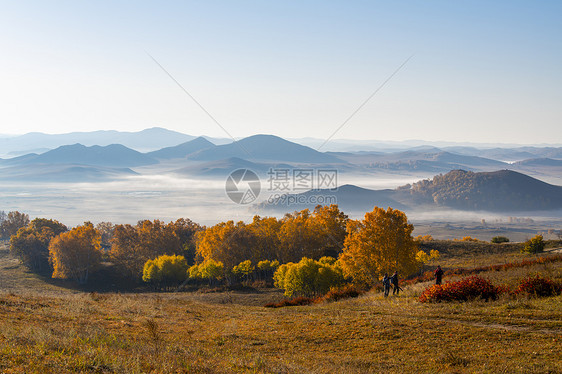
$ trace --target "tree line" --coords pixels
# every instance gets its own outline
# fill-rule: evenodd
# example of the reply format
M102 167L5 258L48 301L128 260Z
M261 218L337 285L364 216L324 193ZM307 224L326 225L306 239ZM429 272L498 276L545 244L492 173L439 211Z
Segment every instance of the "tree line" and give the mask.
M398 271L404 276L414 273L426 258L418 253L416 242L412 235L413 227L403 212L391 208L385 209L376 207L362 219L352 220L335 205L290 213L281 218L255 216L250 223L228 221L205 227L184 218L168 223L157 220L143 220L134 225L103 222L94 226L90 221L70 229L56 220L39 218L24 223L10 238L10 250L31 270L48 273L54 278L71 279L84 284L105 260L120 277L139 282L143 281L160 288L175 286L183 282L214 285L264 281L283 289L288 296L296 294L310 295L319 294L347 282L368 286L378 283L382 274Z

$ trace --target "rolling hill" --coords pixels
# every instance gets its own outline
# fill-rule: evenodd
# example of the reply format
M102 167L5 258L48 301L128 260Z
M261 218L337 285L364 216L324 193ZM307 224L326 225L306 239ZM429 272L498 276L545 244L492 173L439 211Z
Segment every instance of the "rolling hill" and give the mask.
M339 158L351 163L361 165L372 170L399 171L412 171L438 173L460 168L479 171L488 170L495 170L506 167L506 163L482 157L458 154L447 152L435 147L415 147L415 149L406 151L386 153L370 152L346 153L333 153Z
M111 167L132 167L156 164L157 160L139 152L128 148L119 144L114 144L106 146L94 146L88 147L81 144L67 145L61 146L53 150L40 154L30 154L2 161L3 165L18 165L23 166L33 164L42 164L46 165L55 164L70 164L87 165Z
M319 152L311 148L294 143L272 135L255 135L240 140L235 143L223 145L197 152L188 156L189 160L200 161L211 161L227 159L234 157L253 161L284 162L314 164L321 164L325 163L340 164L345 162L340 159L329 154Z
M372 210L374 206L389 207L400 209L405 209L408 207L394 199L395 191L387 189L383 190L371 190L348 184L342 186L335 190L324 189L316 190L312 190L298 194L287 194L270 203L263 203L257 206L257 210L286 212L293 210L312 209L317 205L321 205L338 204L341 210L348 212L364 212Z
M464 210L509 211L533 211L557 209L562 208L562 187L549 184L521 173L510 170L477 173L461 170L455 170L443 175L436 176L431 180L423 180L412 185L410 193L414 203L419 204L431 204Z

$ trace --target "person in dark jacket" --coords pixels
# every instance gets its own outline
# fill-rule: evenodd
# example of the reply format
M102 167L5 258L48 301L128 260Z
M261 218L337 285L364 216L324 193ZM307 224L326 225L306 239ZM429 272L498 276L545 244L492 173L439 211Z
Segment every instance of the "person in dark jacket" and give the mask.
M389 277L387 273L385 273L383 279L384 297L387 297L389 294L391 282L391 278Z
M399 293L400 288L398 284L398 274L396 270L391 277L391 282L393 286L393 295L398 295Z
M439 264L434 272L435 278L435 284L438 285L442 284L442 279L444 272L440 266Z

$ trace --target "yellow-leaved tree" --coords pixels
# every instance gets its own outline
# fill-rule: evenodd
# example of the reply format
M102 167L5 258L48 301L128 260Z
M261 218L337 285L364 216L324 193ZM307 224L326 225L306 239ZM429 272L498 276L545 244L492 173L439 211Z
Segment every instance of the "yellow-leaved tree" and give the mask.
M101 262L102 253L100 249L101 236L91 223L87 222L83 225L75 228L67 232L62 233L51 240L49 247L49 260L53 268L52 278L70 279L74 279L82 284L87 282L89 275L98 269Z
M412 236L413 225L409 224L406 216L402 211L389 208L385 210L376 206L372 212L366 212L364 220L353 220L348 222L347 229L347 236L344 243L344 248L339 260L345 275L353 278L354 282L359 284L372 285L378 282L381 275L386 273L390 274L397 270L402 278L416 271L418 263L416 259L417 247Z

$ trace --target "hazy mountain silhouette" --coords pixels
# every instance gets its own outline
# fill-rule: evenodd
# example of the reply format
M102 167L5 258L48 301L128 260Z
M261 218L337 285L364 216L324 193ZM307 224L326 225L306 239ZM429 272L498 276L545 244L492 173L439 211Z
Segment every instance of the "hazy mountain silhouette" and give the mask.
M190 154L202 150L216 147L216 145L206 139L202 137L197 138L178 145L164 148L159 150L146 153L149 156L158 159L165 159L184 158Z
M521 161L516 162L512 165L518 166L531 167L562 167L562 160L559 160L547 158L532 158L534 159L529 159Z
M549 158L562 159L562 148L558 147L518 147L498 148L500 147L490 148L462 147L445 147L444 149L448 151L454 152L459 154L477 156L489 158L496 160L507 161L512 162L535 158Z
M48 134L35 132L17 136L5 137L0 137L0 152L5 155L14 152L31 151L36 149L45 148L52 149L64 145L79 143L88 146L98 145L103 146L114 144L121 144L133 149L144 152L156 150L166 147L174 146L195 139L195 137L178 132L165 129L163 128L155 127L136 132L124 132L112 130L104 130L88 132L74 132L62 134ZM220 139L219 142L224 145L224 139Z
M208 176L225 177L237 169L248 169L264 177L270 168L282 168L289 169L293 166L286 164L263 164L250 161L236 157L227 158L229 159L190 163L188 166L175 170L175 172L184 175L193 175Z
M272 135L255 135L240 140L234 143L223 145L201 151L188 156L190 160L205 161L221 160L235 157L255 161L291 162L298 163L307 163L311 164L320 163L343 163L343 161L332 155L319 152L311 148L294 143Z
M444 151L438 148L423 146L411 150L405 151L388 153L370 152L346 153L334 153L337 157L353 164L362 165L369 169L375 169L395 171L442 172L447 172L451 170L461 168L473 170L488 170L506 167L508 164L503 162L476 156L461 155Z
M35 154L26 155L2 161L4 165L55 164L73 164L114 167L131 167L155 164L159 162L156 159L131 149L119 144L114 144L106 146L94 146L88 147L81 144L75 144L71 145L65 145L39 155Z

